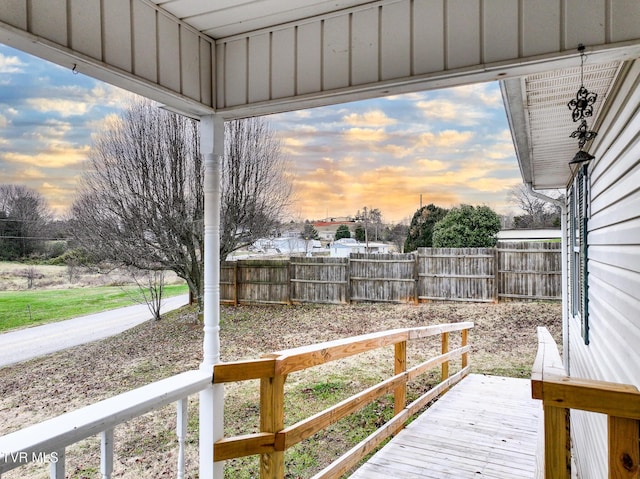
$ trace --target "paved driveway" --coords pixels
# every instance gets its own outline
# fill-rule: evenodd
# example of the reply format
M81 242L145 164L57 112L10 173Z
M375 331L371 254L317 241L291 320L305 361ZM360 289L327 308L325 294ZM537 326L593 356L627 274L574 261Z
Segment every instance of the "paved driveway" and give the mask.
M118 334L152 318L151 314L146 305L136 305L117 309L67 320L0 334L0 367L23 361L78 345L94 341ZM188 294L164 299L161 311L164 313L187 304L188 300Z

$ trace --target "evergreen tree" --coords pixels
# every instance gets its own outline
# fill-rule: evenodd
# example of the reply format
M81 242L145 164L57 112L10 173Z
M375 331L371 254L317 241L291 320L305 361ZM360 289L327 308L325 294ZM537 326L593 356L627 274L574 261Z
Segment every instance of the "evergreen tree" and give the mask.
M432 247L433 243L432 239L434 226L439 221L444 218L448 211L432 204L430 204L417 210L412 218L405 243L404 252L416 251L418 247Z
M433 232L433 247L440 247L455 248L462 247L493 247L497 242L496 234L501 228L500 217L488 206L461 205L453 209L440 221L435 226Z
M301 233L301 237L306 240L318 240L320 239L318 231L315 228L312 223L308 222L307 221L304 225L303 231Z
M337 240L344 238L351 238L351 234L348 226L346 225L339 225L337 229L335 234L334 239Z

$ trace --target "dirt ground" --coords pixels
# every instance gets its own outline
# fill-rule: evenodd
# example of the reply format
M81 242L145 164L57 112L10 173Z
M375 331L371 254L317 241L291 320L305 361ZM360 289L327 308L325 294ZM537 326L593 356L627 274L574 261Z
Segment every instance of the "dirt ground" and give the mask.
M547 326L560 345L561 323L561 307L559 303L531 302L506 302L498 304L431 303L418 305L356 304L351 305L245 306L223 308L221 322L222 361L260 357L265 353L323 341L388 329L450 322L471 321L476 324L470 335L472 372L527 378L536 353L536 326ZM198 367L201 357L202 327L194 325L195 311L187 308L168 315L160 322L148 322L118 336L0 369L0 436L29 425L171 375ZM155 478L175 476L175 411L170 408L128 423L116 429L116 470L113 477L131 478L146 477ZM67 477L78 479L99 477L99 445L93 438L67 449ZM30 466L4 474L2 479L47 477L45 467ZM198 435L190 434L187 478L197 478L195 452ZM190 399L190 415L197 418L197 395ZM234 389L230 387L225 395L228 405L241 400L233 397ZM145 441L131 439L134 432ZM231 473L227 477L242 477Z

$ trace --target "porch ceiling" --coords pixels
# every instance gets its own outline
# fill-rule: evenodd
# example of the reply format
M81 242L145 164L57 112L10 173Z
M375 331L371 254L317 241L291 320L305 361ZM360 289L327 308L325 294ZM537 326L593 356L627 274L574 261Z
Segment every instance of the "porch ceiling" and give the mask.
M581 85L580 66L532 74L519 78L502 81L502 90L523 180L537 189L565 188L571 177L569 162L578 150L578 141L569 135L580 125L572 121L571 112L567 104L576 94ZM624 62L614 61L594 64L586 63L584 69L583 84L591 92L597 93L598 97L594 105L594 115L586 120L590 130L597 131L598 119L608 95ZM589 151L591 145L598 139L586 144L584 150Z
M214 39L218 39L250 32L326 14L361 5L375 3L370 0L295 0L209 0L205 1L197 0L150 0L157 5L181 20Z

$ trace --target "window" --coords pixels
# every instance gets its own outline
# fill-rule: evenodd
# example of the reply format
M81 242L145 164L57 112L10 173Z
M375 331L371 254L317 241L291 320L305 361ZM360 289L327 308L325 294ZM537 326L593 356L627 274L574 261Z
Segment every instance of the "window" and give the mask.
M589 344L588 309L588 305L587 236L587 214L588 184L587 165L583 165L577 173L569 190L569 217L570 230L569 234L570 256L570 309L573 316L579 318L581 323L581 333L585 344Z

